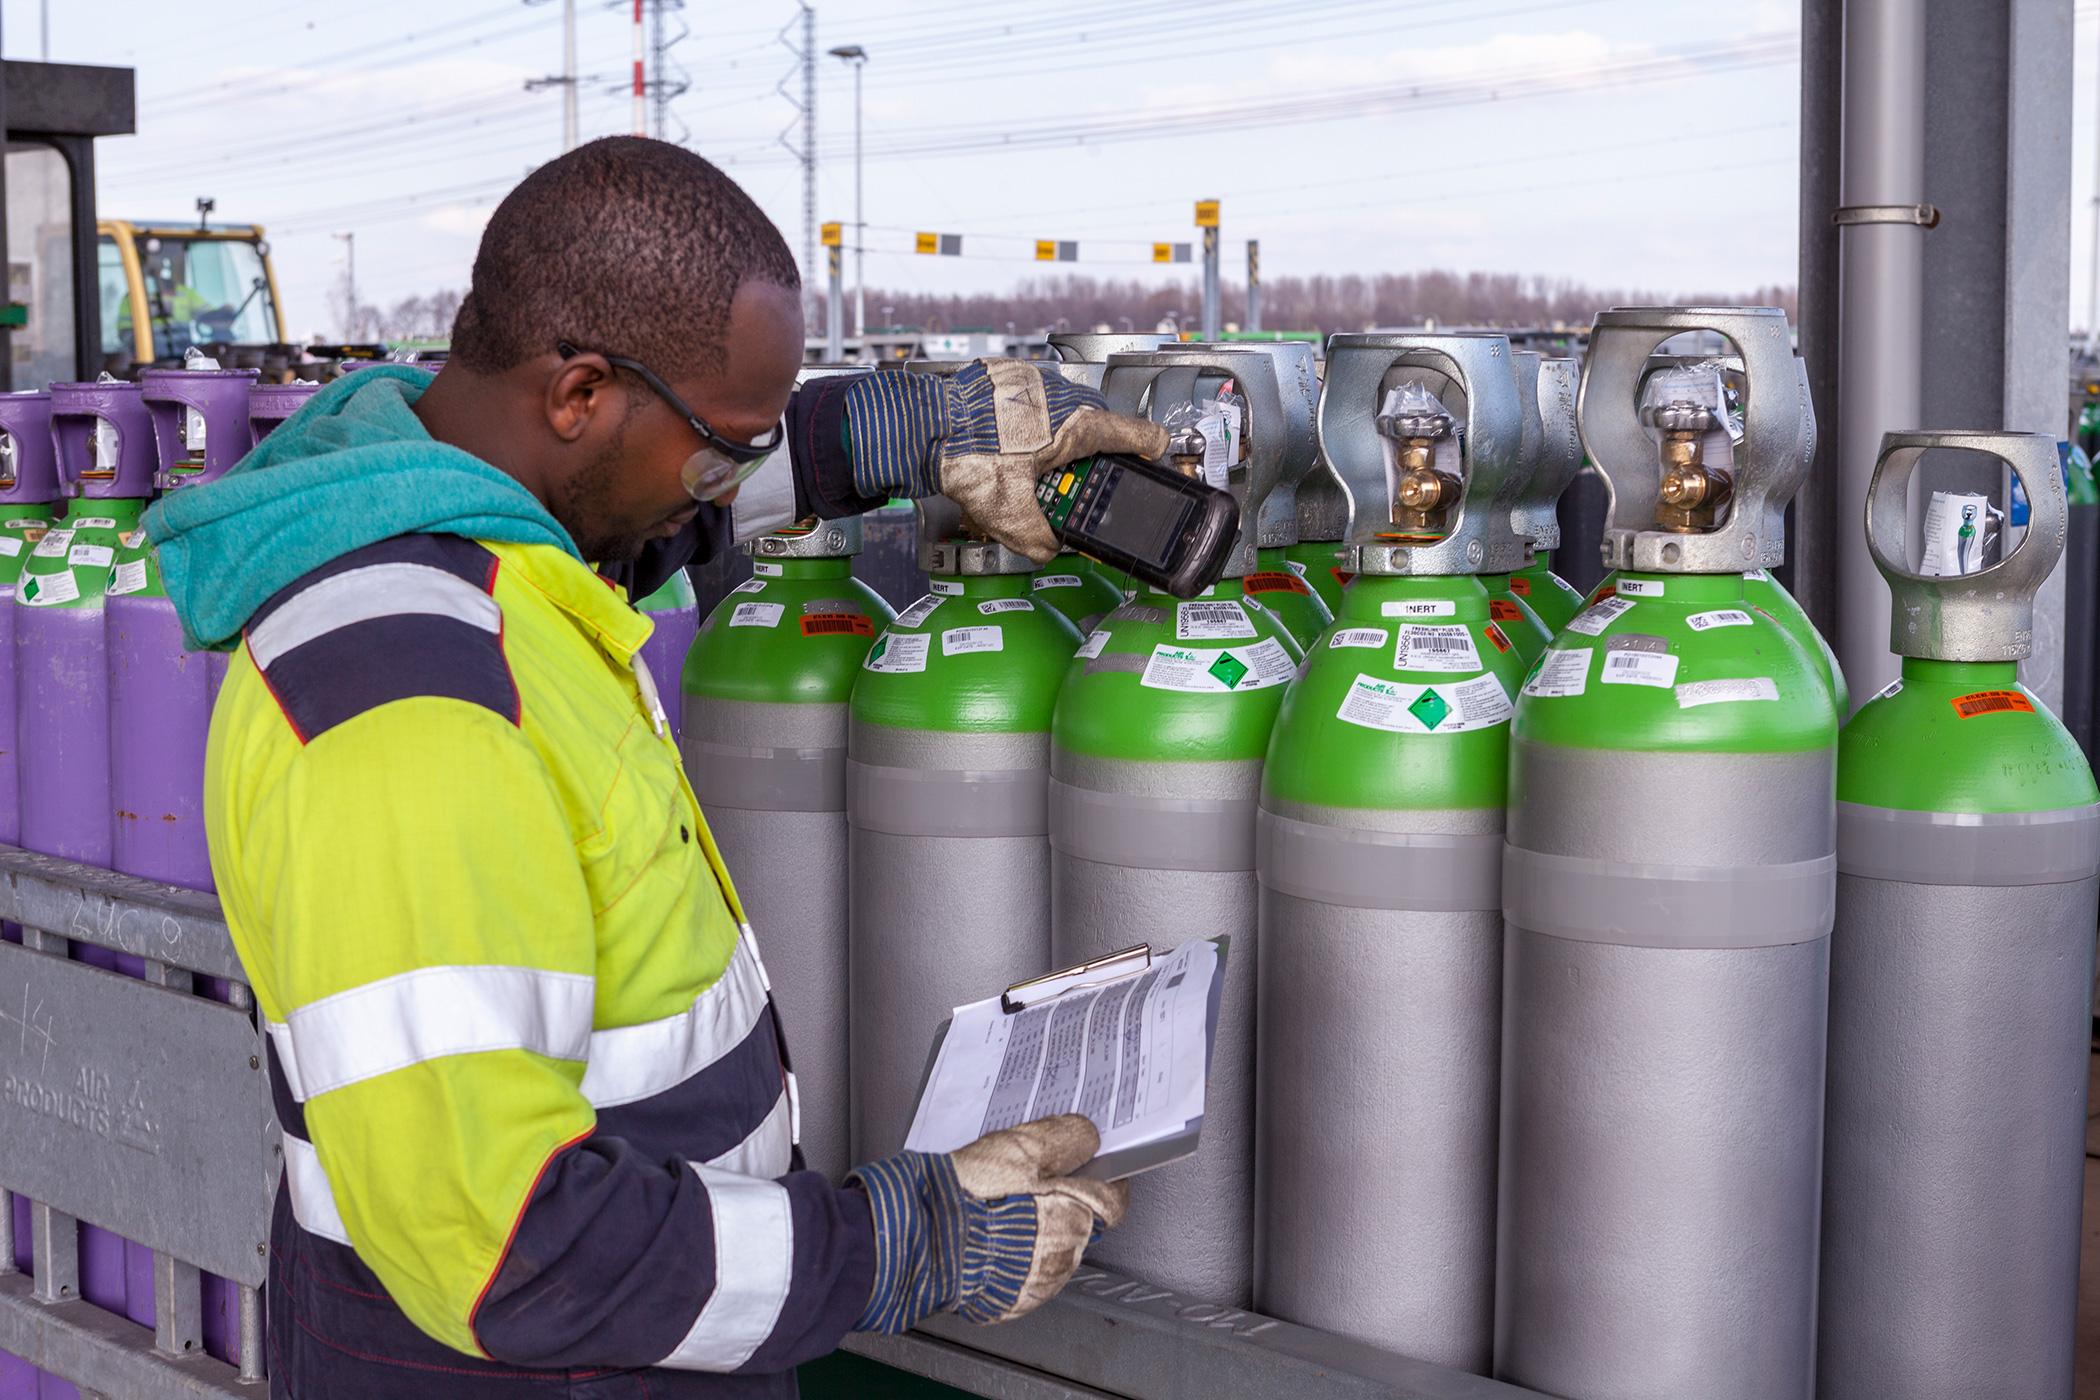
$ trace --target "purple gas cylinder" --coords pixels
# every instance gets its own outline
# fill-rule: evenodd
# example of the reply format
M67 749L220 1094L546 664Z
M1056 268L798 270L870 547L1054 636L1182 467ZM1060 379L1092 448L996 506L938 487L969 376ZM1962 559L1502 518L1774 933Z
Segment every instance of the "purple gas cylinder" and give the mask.
M249 415L253 439L257 444L284 421L293 415L322 387L317 381L297 380L283 384L255 384L249 391Z
M686 572L681 569L655 591L634 605L650 617L655 628L639 653L659 691L668 689L675 703L687 655L697 636L700 622L697 597ZM674 743L680 739L681 705L668 704L666 716Z
M106 379L101 382L51 385L51 430L61 482L71 499L69 513L31 548L13 600L22 846L106 869L113 858L105 598L122 536L136 531L151 487L156 457L150 420L138 386ZM152 1252L84 1222L78 1237L82 1297L142 1325L153 1325ZM136 976L144 971L140 960L76 941L73 954L79 961Z
M48 392L0 393L0 663L7 671L0 679L0 844L19 845L21 833L14 676L14 592L30 551L51 526L53 504L63 498L50 432L50 396Z

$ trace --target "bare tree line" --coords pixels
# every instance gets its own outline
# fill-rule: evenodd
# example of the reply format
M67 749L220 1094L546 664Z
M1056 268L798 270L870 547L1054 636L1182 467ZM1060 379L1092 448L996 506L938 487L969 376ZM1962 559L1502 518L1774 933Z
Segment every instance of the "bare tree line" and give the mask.
M339 281L330 296L331 311L345 343L370 343L405 340L415 338L448 338L463 295L458 290L442 289L427 295L411 295L384 309L364 302L352 308L346 281Z
M1586 325L1599 310L1621 305L1694 304L1776 305L1795 315L1795 288L1772 286L1728 292L1593 288L1570 280L1497 273L1430 271L1418 273L1275 278L1261 286L1262 324L1268 330L1360 331L1374 327L1416 325L1432 319L1439 325L1520 326ZM869 289L866 301L869 324L943 331L972 327L1026 330L1085 330L1101 324L1116 330L1194 329L1200 321L1201 297L1199 283L1157 285L1070 275L1022 280L1010 294L939 295ZM1222 288L1224 321L1245 324L1244 286Z

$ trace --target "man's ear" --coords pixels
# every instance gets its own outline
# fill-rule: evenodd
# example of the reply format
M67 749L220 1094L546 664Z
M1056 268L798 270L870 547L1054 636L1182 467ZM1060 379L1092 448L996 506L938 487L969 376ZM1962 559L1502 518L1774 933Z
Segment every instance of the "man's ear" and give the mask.
M618 396L617 381L610 365L601 355L586 352L562 360L545 382L544 410L549 427L558 439L572 444L583 436L596 416L614 410L613 398Z

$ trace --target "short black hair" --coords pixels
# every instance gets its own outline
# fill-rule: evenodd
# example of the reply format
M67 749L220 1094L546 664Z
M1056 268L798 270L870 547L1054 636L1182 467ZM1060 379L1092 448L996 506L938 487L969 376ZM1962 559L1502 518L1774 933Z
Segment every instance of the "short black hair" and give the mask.
M726 363L725 337L735 295L747 281L799 290L798 267L776 227L742 189L709 161L681 147L644 137L620 136L589 142L534 170L500 203L484 232L451 338L451 356L474 373L502 373L554 349L563 338L581 349L636 358L667 377L720 370Z

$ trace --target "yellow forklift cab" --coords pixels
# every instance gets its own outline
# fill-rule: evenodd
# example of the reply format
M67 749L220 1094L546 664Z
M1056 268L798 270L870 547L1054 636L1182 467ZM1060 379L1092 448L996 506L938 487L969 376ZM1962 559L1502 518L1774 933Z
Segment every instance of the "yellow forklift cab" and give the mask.
M106 219L98 221L98 268L104 365L121 374L133 366L180 363L185 349L194 346L260 350L286 341L276 283L260 225L199 226Z

